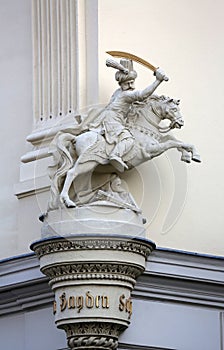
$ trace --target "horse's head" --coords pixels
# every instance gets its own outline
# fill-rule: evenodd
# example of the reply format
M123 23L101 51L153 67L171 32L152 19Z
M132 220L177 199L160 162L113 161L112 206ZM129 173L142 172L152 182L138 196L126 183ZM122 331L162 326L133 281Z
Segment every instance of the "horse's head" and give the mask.
M184 125L184 121L179 108L179 100L172 99L168 97L162 96L152 95L144 101L135 101L131 106L128 116L128 123L133 125L137 124L147 129L151 129L151 127L158 130L161 133L165 133L175 128L180 128ZM161 126L160 122L167 119L171 122L168 126ZM147 125L144 125L146 121Z
M180 128L184 125L184 121L182 116L180 112L179 106L180 100L176 100L168 97L154 95L150 97L148 101L150 105L153 112L158 117L162 120L168 119L170 122L169 126L164 128L161 127L160 130L162 132L166 132L172 129L176 128Z
M170 129L176 128L180 128L184 125L184 121L182 116L180 112L179 106L180 100L178 100L167 98L164 102L164 118L162 119L169 119L171 123L169 124Z

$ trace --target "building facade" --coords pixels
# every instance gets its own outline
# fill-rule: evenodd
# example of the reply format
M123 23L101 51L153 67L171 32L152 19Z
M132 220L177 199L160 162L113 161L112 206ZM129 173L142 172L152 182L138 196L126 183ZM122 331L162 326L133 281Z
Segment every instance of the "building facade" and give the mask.
M186 165L179 162L179 156L173 151L133 170L123 178L143 212L146 219L147 238L156 242L157 248L148 259L145 273L139 278L132 294L134 307L131 325L119 338L119 349L133 349L220 350L224 349L223 318L223 253L224 243L222 231L223 222L222 205L223 181L222 177L223 165L221 160L223 152L222 135L222 78L224 74L223 62L224 50L221 43L223 28L222 17L223 5L221 0L214 4L211 0L194 2L182 0L181 4L176 0L154 2L147 0L136 1L82 0L9 0L1 3L1 33L2 37L1 76L2 80L1 99L4 116L1 129L4 150L1 155L2 171L0 175L2 186L0 225L1 229L0 266L1 281L0 296L0 324L1 342L5 349L66 349L65 333L55 328L52 310L53 295L46 279L40 272L37 259L30 250L30 244L40 238L41 223L37 218L46 211L49 194L48 166L53 162L48 152L50 143L57 132L72 126L76 115L85 113L88 108L106 104L116 87L113 70L105 66L108 50L121 50L136 54L163 68L170 78L170 82L161 84L157 93L181 99L181 110L186 122L185 128L175 134L181 139L194 143L199 150L203 160L201 165ZM147 86L153 79L152 73L137 65L138 89Z

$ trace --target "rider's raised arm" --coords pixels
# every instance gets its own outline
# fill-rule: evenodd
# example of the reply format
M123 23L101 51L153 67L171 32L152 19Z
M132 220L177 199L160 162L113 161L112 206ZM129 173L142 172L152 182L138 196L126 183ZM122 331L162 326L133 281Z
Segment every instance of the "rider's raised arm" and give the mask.
M139 91L139 97L144 100L145 99L151 95L161 83L163 80L168 81L168 79L165 74L162 70L158 68L155 72L156 80L150 85L143 90L141 91Z

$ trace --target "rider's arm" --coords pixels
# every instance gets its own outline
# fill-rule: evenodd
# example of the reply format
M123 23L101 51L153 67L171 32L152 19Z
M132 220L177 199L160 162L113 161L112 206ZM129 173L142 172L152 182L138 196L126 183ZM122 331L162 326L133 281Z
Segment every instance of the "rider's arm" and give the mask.
M139 94L140 99L145 99L151 95L161 83L164 79L165 80L167 81L168 79L165 74L162 70L158 68L155 72L156 79L151 85L147 87L143 90L138 92Z

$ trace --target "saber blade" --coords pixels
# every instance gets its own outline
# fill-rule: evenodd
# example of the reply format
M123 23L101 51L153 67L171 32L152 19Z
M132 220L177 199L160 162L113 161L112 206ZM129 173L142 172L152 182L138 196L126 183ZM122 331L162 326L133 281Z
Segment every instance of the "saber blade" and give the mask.
M120 51L106 51L108 52L105 52L114 57L122 58L126 58L134 61L148 68L154 72L155 72L157 68L148 62L141 58L137 56L126 52Z

